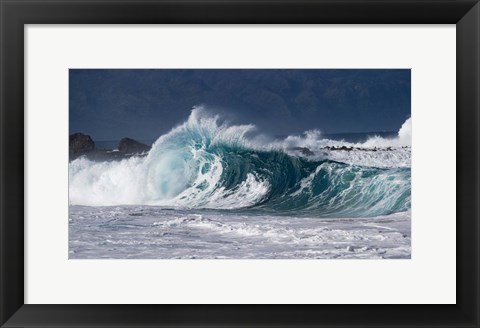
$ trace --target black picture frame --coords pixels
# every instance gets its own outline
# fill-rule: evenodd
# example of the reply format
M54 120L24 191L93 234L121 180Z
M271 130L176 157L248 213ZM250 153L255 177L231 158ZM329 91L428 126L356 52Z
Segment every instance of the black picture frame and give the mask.
M230 327L479 327L479 235L479 164L480 24L480 5L474 0L298 0L138 0L73 0L0 0L1 19L0 164L0 224L1 242L0 265L0 324L5 327ZM455 305L169 305L40 305L24 304L24 75L24 24L148 24L152 23L232 24L456 24L457 86L456 116L457 214L456 247L457 301Z

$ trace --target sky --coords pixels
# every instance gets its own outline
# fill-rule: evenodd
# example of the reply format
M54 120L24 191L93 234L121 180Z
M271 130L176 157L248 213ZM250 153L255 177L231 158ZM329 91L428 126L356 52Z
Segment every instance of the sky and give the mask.
M308 130L317 129L325 133L389 132L398 130L411 113L411 71L407 69L240 69L69 69L69 134L80 132L90 135L95 140L119 140L124 137L140 140L153 140L166 133L187 119L193 107L202 106L209 112L219 115L233 124L254 124L262 133L274 136L282 136L301 133Z

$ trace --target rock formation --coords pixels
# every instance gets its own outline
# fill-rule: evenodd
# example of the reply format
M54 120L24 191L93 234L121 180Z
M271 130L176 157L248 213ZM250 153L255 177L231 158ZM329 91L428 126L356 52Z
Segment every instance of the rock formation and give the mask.
M82 133L76 133L69 136L69 157L70 161L83 156L92 161L105 161L120 160L134 156L143 156L147 154L151 147L130 138L122 138L116 150L110 149L96 149L94 142L90 136Z
M151 147L130 138L123 138L117 147L118 151L125 154L138 154L142 153L147 152L149 151Z
M76 133L69 136L69 152L70 156L74 155L73 156L86 153L95 149L95 144L94 142L89 135L86 135L82 133Z

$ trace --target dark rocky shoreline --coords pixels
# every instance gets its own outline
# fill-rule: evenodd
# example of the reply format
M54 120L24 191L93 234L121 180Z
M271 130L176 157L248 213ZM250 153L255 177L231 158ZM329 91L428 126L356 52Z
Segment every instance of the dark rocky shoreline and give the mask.
M71 161L80 157L85 156L87 159L95 161L107 161L120 160L134 156L146 156L151 148L152 147L127 137L121 139L117 147L113 149L100 149L96 148L95 143L90 136L82 133L74 133L69 136L69 160Z

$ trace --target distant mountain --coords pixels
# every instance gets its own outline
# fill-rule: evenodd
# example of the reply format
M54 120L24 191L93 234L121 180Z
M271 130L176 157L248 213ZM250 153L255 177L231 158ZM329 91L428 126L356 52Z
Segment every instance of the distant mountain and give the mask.
M194 70L70 70L70 131L86 131L97 139L118 139L127 134L139 139L154 139L186 119L192 106L202 105L237 123L254 123L263 131L273 134L290 134L316 128L328 133L355 131L397 131L410 113L411 92L410 70L269 70L263 69L241 70Z

